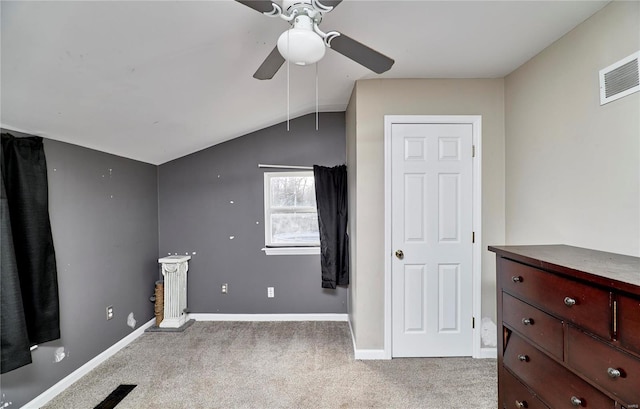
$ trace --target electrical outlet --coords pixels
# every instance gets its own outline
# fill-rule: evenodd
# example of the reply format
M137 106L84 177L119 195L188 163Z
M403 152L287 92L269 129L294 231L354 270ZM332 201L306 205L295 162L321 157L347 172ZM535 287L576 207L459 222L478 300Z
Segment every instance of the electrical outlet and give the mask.
M106 307L106 314L107 320L111 320L114 316L113 306L111 305Z
M268 298L274 298L274 287L268 287Z
M221 285L221 293L223 294L227 294L228 292L228 285L229 284L225 283Z

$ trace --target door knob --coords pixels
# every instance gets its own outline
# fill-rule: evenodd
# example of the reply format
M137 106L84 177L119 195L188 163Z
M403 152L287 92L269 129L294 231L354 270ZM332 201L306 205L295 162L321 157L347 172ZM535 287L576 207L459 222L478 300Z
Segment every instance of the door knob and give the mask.
M402 260L404 258L404 254L402 250L398 250L395 252L395 256L399 259Z

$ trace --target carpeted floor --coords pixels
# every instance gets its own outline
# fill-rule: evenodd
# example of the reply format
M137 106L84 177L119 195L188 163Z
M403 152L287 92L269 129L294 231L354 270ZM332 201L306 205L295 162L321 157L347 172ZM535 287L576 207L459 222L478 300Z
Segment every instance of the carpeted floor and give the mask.
M349 325L344 322L197 322L183 333L146 333L52 400L45 408L84 409L94 408L121 384L137 385L115 409L170 408L394 408L450 409L455 408L493 409L497 407L496 359L444 358L397 359L382 361L354 361Z

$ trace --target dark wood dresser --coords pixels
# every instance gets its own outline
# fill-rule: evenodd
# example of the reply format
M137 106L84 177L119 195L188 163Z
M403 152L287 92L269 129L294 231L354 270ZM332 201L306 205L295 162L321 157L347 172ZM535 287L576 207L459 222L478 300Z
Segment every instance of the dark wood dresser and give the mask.
M614 408L625 409L640 408L640 258L562 245L538 246L492 246L488 248L497 254L498 381L499 408L590 408L597 409Z

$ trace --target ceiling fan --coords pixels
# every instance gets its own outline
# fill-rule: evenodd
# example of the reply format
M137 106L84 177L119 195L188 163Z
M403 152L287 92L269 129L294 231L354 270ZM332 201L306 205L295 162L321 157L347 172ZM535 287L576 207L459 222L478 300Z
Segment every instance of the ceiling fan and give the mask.
M280 35L276 46L254 74L254 78L264 80L272 78L280 68L286 60L299 65L305 65L312 64L320 60L324 55L327 47L332 49L379 74L389 70L394 63L394 60L337 31L324 32L319 29L323 14L331 11L340 4L342 0L282 0L282 6L269 0L234 0L270 17L279 17L290 23L292 27Z

